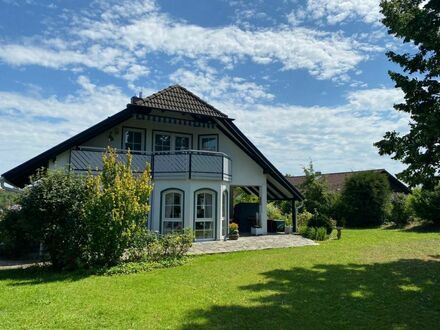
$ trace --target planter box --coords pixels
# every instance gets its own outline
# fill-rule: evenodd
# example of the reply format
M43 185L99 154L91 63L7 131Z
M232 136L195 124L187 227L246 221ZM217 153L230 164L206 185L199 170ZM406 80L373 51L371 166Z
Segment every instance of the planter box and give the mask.
M251 227L251 234L256 236L263 235L263 229L260 227Z

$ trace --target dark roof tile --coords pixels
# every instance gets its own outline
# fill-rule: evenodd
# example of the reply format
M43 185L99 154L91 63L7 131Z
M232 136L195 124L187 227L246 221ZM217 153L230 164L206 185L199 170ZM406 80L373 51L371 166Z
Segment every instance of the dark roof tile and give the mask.
M132 104L158 109L174 111L213 117L228 118L228 116L201 99L191 92L179 85L173 85L169 87L151 95L145 98L132 97Z

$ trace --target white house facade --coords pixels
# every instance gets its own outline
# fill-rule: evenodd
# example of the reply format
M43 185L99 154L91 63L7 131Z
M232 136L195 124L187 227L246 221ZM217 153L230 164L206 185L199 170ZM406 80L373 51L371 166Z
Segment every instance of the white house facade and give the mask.
M63 168L75 172L99 171L102 167L102 155L107 145L116 148L120 159L124 159L129 149L133 155L133 171L138 172L143 171L147 163L150 164L154 187L151 197L151 211L147 223L150 229L164 234L184 228L193 228L196 240L218 240L227 238L229 222L235 217L232 202L232 192L235 187L240 187L248 193L258 195L260 203L253 225L261 226L263 233L267 233L266 203L270 200L290 200L294 202L302 199L302 195L264 156L235 125L232 119L181 86L174 85L145 98L133 97L127 108L11 170L1 175L4 181L17 187L22 187L29 182L29 177L39 168Z

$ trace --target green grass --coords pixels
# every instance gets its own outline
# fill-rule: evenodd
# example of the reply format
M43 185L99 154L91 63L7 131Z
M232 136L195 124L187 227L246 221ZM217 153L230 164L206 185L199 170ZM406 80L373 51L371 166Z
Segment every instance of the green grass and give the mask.
M148 273L114 276L88 276L77 274L55 274L47 271L27 270L0 270L0 328L152 328L177 328L181 329L208 328L260 328L264 329L321 328L367 328L371 329L414 328L440 329L440 233L390 230L344 230L342 240L331 240L317 246L194 257L185 265L173 268L154 270Z

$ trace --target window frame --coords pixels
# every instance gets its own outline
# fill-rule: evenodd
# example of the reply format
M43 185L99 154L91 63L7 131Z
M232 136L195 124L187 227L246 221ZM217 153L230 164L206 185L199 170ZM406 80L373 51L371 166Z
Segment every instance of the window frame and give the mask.
M173 152L178 151L191 150L193 145L193 135L189 133L185 133L172 131L157 130L153 130L152 133L152 149L151 147L152 152ZM170 136L170 150L168 151L156 151L156 136L157 134ZM176 137L185 137L189 138L189 140L188 149L182 149L176 150Z
M164 223L167 222L181 223L181 228L184 229L185 209L185 194L184 190L177 188L168 188L166 189L161 191L160 198L160 233L162 234L166 234L164 228ZM176 193L180 194L181 198L180 201L181 213L181 217L179 218L167 218L165 217L166 211L165 213L166 207L166 195L169 193Z
M205 151L218 152L219 150L219 135L217 134L199 134L198 137L198 150ZM215 138L216 140L216 150L210 150L202 149L202 139L205 138Z
M125 145L125 136L126 132L132 131L141 133L141 150L134 150L130 149L130 151L134 153L146 151L146 147L147 143L146 138L146 130L145 128L133 127L123 126L122 128L121 145L121 149L124 150L128 150Z

